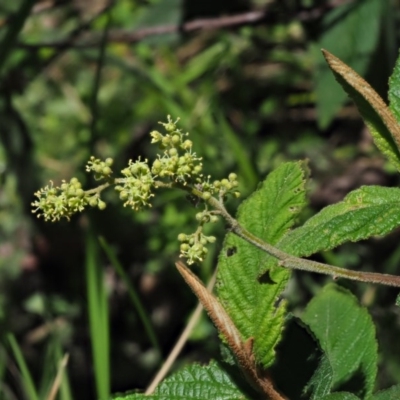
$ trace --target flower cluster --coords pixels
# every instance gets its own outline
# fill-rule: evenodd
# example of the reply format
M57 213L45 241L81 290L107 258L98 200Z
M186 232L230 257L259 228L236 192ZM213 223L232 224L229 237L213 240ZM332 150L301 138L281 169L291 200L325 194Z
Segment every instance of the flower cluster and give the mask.
M158 143L163 152L153 163L151 170L154 175L160 178L169 178L173 181L185 184L191 183L196 176L201 176L202 168L201 158L197 157L192 151L192 141L186 139L188 133L184 133L176 126L178 119L174 123L168 115L168 122L162 124L168 133L164 135L157 131L150 132L152 139L151 143Z
M191 264L197 261L202 261L208 252L208 250L206 246L210 243L214 243L216 239L214 236L207 236L203 234L203 228L204 224L209 223L214 223L218 221L218 216L214 212L208 211L207 209L196 214L196 219L200 224L196 231L192 234L188 235L182 233L178 235L178 239L181 243L180 248L180 256L187 259L188 264Z
M203 235L203 226L208 223L215 223L218 219L217 212L207 210L207 201L213 196L217 196L222 203L228 195L239 197L237 177L233 172L225 179L212 181L210 176L204 177L202 173L203 166L200 158L192 150L193 143L188 138L188 133L184 133L176 127L178 120L174 121L168 115L168 121L160 124L165 128L166 134L155 131L151 131L152 143L158 144L161 152L151 166L146 158L143 162L140 158L134 162L130 160L128 166L121 171L122 177L114 178L112 168L113 160L109 158L102 160L92 156L86 166L86 171L93 173L96 180L102 180L106 182L94 189L84 191L80 182L76 178L72 178L69 182L63 181L60 187L54 186L52 182L47 186L35 193L37 200L32 203L33 211L46 220L55 221L65 218L69 219L75 213L83 210L87 205L101 209L106 208L106 203L100 199L100 192L113 184L125 206L129 206L134 210L139 210L146 206L151 206L150 201L153 196L152 189L163 186L185 188L190 194L190 198L195 197L196 205L203 200L206 208L195 216L200 224L195 233L189 235L179 234L181 256L187 258L189 264L198 261L202 261L207 253L207 244L215 242L215 237Z
M104 161L98 159L93 156L92 155L86 166L86 171L89 172L94 172L94 178L97 180L103 179L110 178L110 177L112 173L111 167L113 163L113 159L112 158L108 158Z
M34 207L33 212L38 214L38 217L42 217L47 221L56 221L64 217L68 219L75 213L83 210L88 203L88 199L80 183L77 178L72 178L70 182L62 181L61 187L54 186L52 181L50 184L36 192L35 195L38 199L31 204Z
M121 172L124 177L116 180L119 184L115 188L119 193L120 199L124 201L124 206L129 206L134 210L138 210L144 206L150 206L149 199L154 196L151 192L151 190L154 185L154 179L152 174L148 165L148 160L142 161L140 159L135 162L129 161L129 166L121 171Z

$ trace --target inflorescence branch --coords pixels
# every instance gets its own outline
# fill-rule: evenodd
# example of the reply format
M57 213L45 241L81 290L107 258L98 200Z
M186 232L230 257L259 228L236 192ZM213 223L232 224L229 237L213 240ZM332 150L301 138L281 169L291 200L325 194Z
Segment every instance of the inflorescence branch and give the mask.
M195 204L202 202L204 209L195 215L199 226L193 234L178 234L180 244L180 256L187 259L188 264L203 260L207 253L207 244L215 242L216 237L203 234L203 226L208 223L215 223L220 215L225 219L233 233L278 259L280 265L287 268L297 269L360 281L400 287L400 277L383 274L349 270L292 256L263 241L244 228L225 210L224 201L228 196L239 197L237 175L231 172L226 179L211 181L211 176L203 176L201 159L192 150L193 143L188 138L188 133L183 133L177 126L178 120L174 121L168 115L168 121L162 124L165 130L165 135L156 130L150 133L153 144L158 144L160 151L152 165L146 160L129 161L128 166L121 171L122 177L114 178L112 168L113 161L110 157L103 161L92 156L86 165L86 171L94 174L94 179L105 182L93 189L83 190L82 185L75 176L68 182L62 181L60 187L54 186L53 182L35 193L37 200L32 203L33 212L47 221L57 221L63 218L70 219L73 214L84 210L86 206L96 207L103 210L107 205L100 197L101 192L110 186L114 186L125 206L137 211L145 207L151 207L150 199L154 197L153 190L159 188L177 188L186 191Z

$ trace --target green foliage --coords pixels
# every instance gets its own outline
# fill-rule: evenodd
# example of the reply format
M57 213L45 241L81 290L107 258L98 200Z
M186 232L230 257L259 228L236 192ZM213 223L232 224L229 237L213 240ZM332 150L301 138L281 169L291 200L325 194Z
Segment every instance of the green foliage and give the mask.
M377 348L374 325L371 318L366 309L359 306L356 298L348 291L336 285L330 284L325 287L308 305L301 319L307 324L318 341L324 353L324 357L321 361L320 371L318 373L319 385L324 384L324 390L316 386L316 394L314 393L311 399L319 399L321 395L327 395L333 390L345 384L353 379L356 381L352 383L352 391L363 398L368 398L372 393L374 387L377 369ZM313 386L317 383L314 377Z
M372 396L372 400L395 400L399 398L400 394L400 385L396 385L386 390L383 390L377 393Z
M385 235L400 225L400 190L396 188L390 188L375 186L365 186L348 194L343 201L327 207L311 218L303 225L287 233L276 246L291 254L301 256L308 256L316 253L334 248L346 242L363 240L372 236Z
M202 366L195 364L189 366L167 378L163 383L159 385L153 395L131 394L113 397L113 400L124 400L149 399L153 400L166 399L176 400L181 399L205 399L232 400L236 399L245 400L250 398L245 396L235 382L225 370L220 365L215 362L211 362L208 366Z
M400 121L400 58L397 58L397 60L392 74L389 79L389 89L388 93L389 103L389 107L391 111L397 120Z
M228 234L219 257L217 286L218 290L218 296L245 340L254 338L254 348L256 359L266 367L272 364L275 357L274 348L281 338L286 310L285 302L281 302L276 308L274 303L281 295L287 284L290 274L289 270L281 268L275 268L269 271L268 281L261 283L257 280L265 266L266 260L269 256L259 249L233 234ZM307 165L303 162L293 162L282 165L269 175L258 190L249 197L240 207L238 211L238 221L258 237L269 243L275 244L292 226L305 203L305 178L307 174Z
M381 81L398 45L389 43L399 29L386 22L395 18L398 6L383 0L364 0L322 6L316 1L279 1L272 7L264 1L192 2L157 0L146 2L119 1L100 11L90 2L59 2L34 5L32 1L21 0L0 6L0 97L1 259L13 275L0 271L1 319L4 332L15 331L17 339L24 338L24 346L11 344L24 387L31 386L33 398L47 398L54 360L32 361L31 354L39 354L47 338L34 339L36 331L52 333L52 319L63 320L63 343L71 352L72 377L77 386L76 396L91 398L78 384L92 380L86 374L93 369L97 396L106 399L113 388L145 387L193 306L187 290L178 291L177 274L169 267L177 252L191 264L202 263L202 269L194 268L204 281L210 279L218 246L211 246L223 233L220 221L224 218L229 230L218 261L218 295L213 296L193 274L202 302L213 320L232 356L234 377L220 364L188 367L164 380L150 398L282 398L296 377L287 375L275 389L269 371L285 342L289 308L297 314L312 297L304 316L316 338L310 360L321 349L320 362L304 391L315 399L397 399L398 386L372 395L373 384L380 389L398 381L395 340L380 357L383 372L375 379L377 346L368 314L345 289L329 286L320 292L321 280L306 273L292 275L290 268L400 286L397 276L363 273L379 264L379 271L394 274L400 252L391 255L381 243L397 242L396 231L386 240L357 243L316 257L346 266L342 269L301 258L345 244L387 234L399 227L398 189L376 186L394 182L395 177L377 167L385 179L355 190L346 196L319 198L323 181L351 165L343 181L355 179L343 192L370 182L351 168L358 160L370 166L379 159L367 140L358 140L360 126L353 119L351 106L338 112L346 97L323 64L318 47L325 47L363 74ZM327 57L336 77L358 106L379 148L400 171L399 84L398 63L390 80L389 109L354 71ZM371 286L353 287L378 320L391 315L389 296ZM216 354L210 326L201 321L206 328L177 364ZM171 118L164 124L165 132L152 131L153 142L160 146L158 153L143 136L158 119L167 114L182 117L182 125L191 132L190 141ZM46 221L71 220L71 225L48 225L27 215L33 190L50 178L55 181L38 192L32 206ZM306 157L311 160L313 175L311 205L305 209L306 163L286 161ZM118 276L108 268L103 273L95 237L98 233L108 238L102 244ZM262 180L261 186L240 206L237 221L228 213L240 192L249 195ZM376 332L399 332L394 317ZM62 400L73 398L65 379L59 389ZM9 385L4 362L0 367L1 387ZM36 369L30 374L21 350L25 350ZM87 300L83 295L82 264L86 266ZM291 343L295 353L286 364L295 363L300 343ZM129 294L137 313L124 308ZM163 189L183 189L190 201L177 193ZM93 348L90 356L84 344L89 336ZM62 312L55 300L77 313ZM310 219L314 209L334 202ZM93 208L84 217L74 216L89 206ZM20 275L24 290L13 291ZM346 254L364 264L352 266ZM35 299L40 299L40 313L34 312ZM310 93L311 77L315 77L315 93ZM144 398L139 393L117 398ZM89 225L95 232L80 234ZM43 376L41 385L30 376ZM333 129L319 130L334 121ZM359 374L364 382L353 384ZM247 390L251 384L260 394ZM119 198L126 208L116 207ZM94 183L101 186L83 190ZM302 225L294 227L298 217Z
M345 93L337 86L327 65L320 61L320 48L327 49L360 74L365 76L370 60L371 54L375 51L378 41L382 23L382 15L386 0L360 0L346 3L332 10L324 16L322 24L322 34L319 38L318 42L312 45L312 51L317 62L316 74L314 75L315 83L315 89L317 100L318 122L322 128L328 126L339 109L346 99Z
M92 340L91 345L93 357L93 364L95 372L97 396L102 399L107 399L110 394L110 375L109 371L110 347L109 324L108 300L103 275L103 271L98 268L98 247L92 232L87 232L86 259L86 272L87 286L88 308L90 327Z
M382 153L387 156L390 162L395 166L397 170L400 170L400 152L399 148L400 138L400 132L395 118L378 94L360 77L352 70L335 57L326 56L329 62L336 79L355 103L377 146Z

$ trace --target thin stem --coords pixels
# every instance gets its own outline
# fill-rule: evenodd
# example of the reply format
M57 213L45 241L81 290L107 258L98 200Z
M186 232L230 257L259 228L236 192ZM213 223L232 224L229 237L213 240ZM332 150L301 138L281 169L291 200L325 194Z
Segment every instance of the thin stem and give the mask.
M167 359L146 390L145 395L149 395L153 393L155 389L158 385L165 377L178 357L187 341L190 335L198 322L201 315L203 308L202 304L199 302L195 310L189 320L185 328L181 334L178 340L174 346ZM215 284L216 278L216 269L213 275L210 280L207 286L207 290L211 292Z
M215 209L218 210L229 225L233 233L279 260L279 265L287 268L296 269L323 274L330 275L336 278L344 278L364 282L386 285L396 287L400 287L400 276L368 272L350 270L327 264L317 262L293 256L282 251L258 238L239 224L239 222L230 215L222 203L212 196L207 202ZM201 198L203 197L203 193L195 187L181 186L179 187L188 191L192 194Z
M178 188L187 192L190 194L202 199L212 207L225 219L233 233L279 260L279 265L283 267L328 275L332 275L334 279L341 278L396 287L400 287L400 276L368 272L350 270L343 268L310 260L305 259L288 254L265 242L245 229L236 219L231 216L224 206L222 202L213 197L206 200L203 197L203 192L196 187L191 185L174 182L169 182L155 181L153 185L157 188ZM114 183L119 183L117 178L113 182L105 183L97 188L89 190L85 193L94 193L99 192Z

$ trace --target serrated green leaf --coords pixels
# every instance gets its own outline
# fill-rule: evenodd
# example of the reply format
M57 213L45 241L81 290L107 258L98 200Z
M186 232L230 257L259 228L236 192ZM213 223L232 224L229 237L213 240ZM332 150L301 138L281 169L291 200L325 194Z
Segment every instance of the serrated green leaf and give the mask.
M392 74L389 80L389 89L388 93L389 101L389 107L396 119L400 124L400 57L398 57Z
M278 267L269 270L269 280L261 284L257 279L267 260L270 256L233 234L228 234L219 258L217 284L219 298L222 304L241 334L244 341L250 338L254 338L254 350L257 361L266 366L270 365L274 359L274 348L280 339L286 310L285 303L275 305L286 285L291 271ZM292 225L306 201L304 185L307 168L305 162L292 162L283 164L270 174L259 189L239 207L238 218L239 223L255 235L269 243L275 244Z
M376 393L372 396L371 400L396 400L400 399L400 385L395 385L388 389L380 391Z
M400 171L400 126L389 108L371 86L354 71L339 59L323 49L324 55L336 79L355 103L377 146L381 152L387 156L390 162Z
M304 391L305 393L311 392L310 400L318 400L329 394L330 390L332 386L333 372L332 368L327 357L323 356L320 361L320 363L314 374L307 385Z
M351 393L345 392L336 392L338 393L333 393L325 396L319 399L320 400L360 400L359 397L358 397Z
M335 83L330 71L321 61L319 49L325 48L334 54L361 74L364 75L367 69L373 53L378 43L381 21L381 17L385 1L379 0L357 0L359 1L346 2L342 5L333 9L324 16L322 23L322 34L317 44L313 45L311 49L315 59L319 61L316 67L315 83L317 103L318 121L320 127L327 127L334 116L346 99L346 95Z
M138 394L116 395L112 400L202 400L207 399L230 400L238 399L243 400L249 399L239 388L227 372L216 362L211 362L208 366L203 366L196 364L191 365L176 373L166 379L160 384L152 395Z
M360 306L357 300L349 291L334 284L329 284L309 303L301 319L311 328L332 368L333 376L331 390L340 385L344 385L352 380L356 394L366 398L372 394L377 370L377 345L375 337L375 328L371 318L366 309Z
M304 225L289 232L276 246L284 251L295 256L306 256L334 248L345 242L362 240L367 238L386 234L400 225L400 189L375 186L364 186L347 194L343 201L326 207L307 221Z

